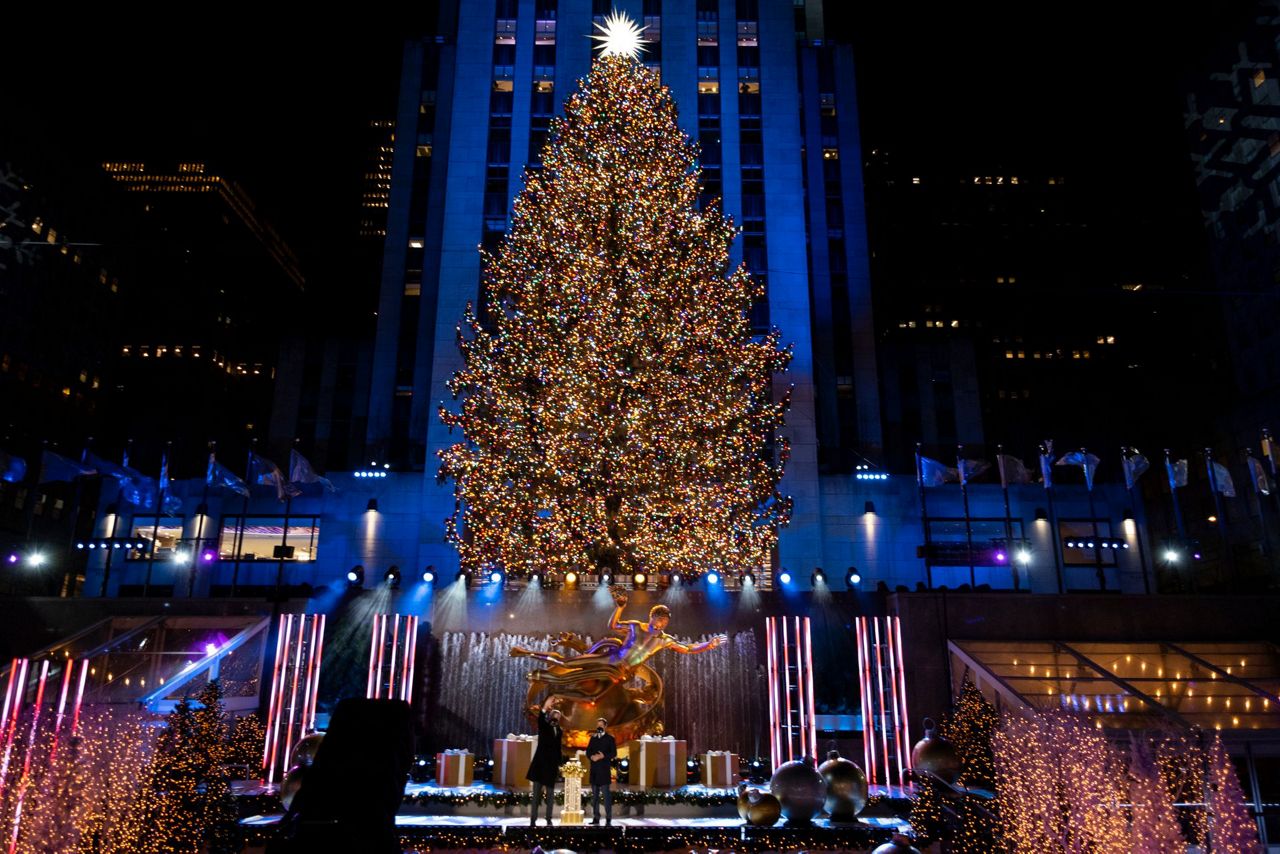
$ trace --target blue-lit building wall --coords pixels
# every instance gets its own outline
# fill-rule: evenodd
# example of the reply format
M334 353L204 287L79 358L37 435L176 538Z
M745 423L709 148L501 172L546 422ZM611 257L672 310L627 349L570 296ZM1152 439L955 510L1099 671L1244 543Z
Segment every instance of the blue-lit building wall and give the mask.
M821 3L786 0L624 0L615 6L646 26L651 37L642 60L657 69L676 100L682 128L699 143L706 194L723 196L725 210L743 228L731 251L766 285L767 297L752 313L757 326L776 325L794 349L793 362L777 387L795 386L785 432L794 448L782 489L796 500L793 523L782 532L777 563L805 587L819 565L838 587L849 567L858 567L865 586L1014 585L1010 566L931 566L922 551L927 541L973 540L979 546L1005 534L1003 498L989 483L970 489L972 529L966 538L957 491L949 487L928 493L929 515L953 521L922 523L920 497L910 476L858 481L855 466L878 458L883 441L863 195L863 174L852 50L823 41ZM397 564L408 579L431 565L447 578L457 571L457 554L445 540L444 520L453 512L452 484L436 480L437 452L458 440L439 422L438 407L451 401L446 382L462 364L455 333L466 304L480 296L480 246L494 247L507 229L510 206L527 166L534 169L552 117L590 69L593 25L616 5L608 0L483 0L442 4L436 35L404 46L377 328L370 382L365 459L388 477L371 479L330 472L339 492L300 495L288 507L292 527L314 516L318 537L314 560L284 562L283 584L318 586L340 581L358 563L372 579ZM250 561L214 547L213 559L127 561L113 556L107 592L227 594L274 587L278 566L258 537ZM1021 589L1050 591L1098 587L1095 568L1060 570L1049 522L1035 522L1035 510L1046 503L1039 487L1015 487L1010 494L1010 525L1030 546L1031 562L1019 569ZM180 535L191 546L199 539L197 507L206 503L210 530L220 531L226 519L247 514L261 529L280 528L285 507L261 487L246 507L240 497L205 496L200 484L189 484ZM1144 590L1135 542L1106 573L1108 589ZM1127 500L1099 487L1096 516L1118 531ZM1061 488L1057 517L1086 518L1083 499ZM110 514L104 497L99 528L133 532L132 518ZM101 592L105 557L93 555L85 588L91 596Z
M1165 544L1151 542L1146 533L1146 508L1132 503L1121 484L1096 485L1091 506L1083 485L1056 486L1052 503L1040 485L1010 486L1007 529L1003 494L998 484L970 484L967 533L960 487L951 485L925 490L929 536L921 512L921 491L910 475L868 481L849 476L820 478L822 497L824 536L813 562L783 562L797 589L810 588L813 569L821 567L832 590L846 589L849 568L858 570L860 589L976 586L1041 593L1101 590L1097 569L1101 566L1108 591L1140 594L1155 589L1157 571L1168 584L1173 574L1202 572L1190 551L1179 551L1176 563L1167 560ZM160 520L162 550L128 559L129 548L95 548L87 557L85 596L106 594L187 597L264 595L273 592L278 578L295 596L328 587L344 589L348 570L363 566L366 586L378 585L392 566L399 567L406 586L417 581L429 565L443 581L452 580L457 569L422 557L422 527L432 523L421 511L421 474L384 472L379 477L333 474L334 493L312 484L286 504L268 487L256 487L247 503L238 493L206 493L202 481L177 481L172 492L182 498L182 511ZM155 516L108 503L99 517L97 537L139 542L153 538ZM276 544L293 545L295 559L280 561L272 558ZM955 555L972 541L975 567ZM951 551L950 563L930 550ZM286 509L289 515L287 540L283 531Z

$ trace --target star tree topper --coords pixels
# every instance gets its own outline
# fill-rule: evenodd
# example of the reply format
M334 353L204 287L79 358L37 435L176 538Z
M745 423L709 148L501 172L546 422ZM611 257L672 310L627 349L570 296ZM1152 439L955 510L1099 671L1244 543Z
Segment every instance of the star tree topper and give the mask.
M643 27L639 27L636 23L623 13L615 10L605 18L603 25L598 23L593 24L601 33L589 36L598 42L597 48L601 50L601 57L620 56L635 58L645 49L642 42Z

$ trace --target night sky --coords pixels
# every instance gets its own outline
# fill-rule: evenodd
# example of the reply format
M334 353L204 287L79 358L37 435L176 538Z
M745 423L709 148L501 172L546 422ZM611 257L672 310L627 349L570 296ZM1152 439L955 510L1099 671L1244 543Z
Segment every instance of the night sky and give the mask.
M412 14L378 10L379 19L317 16L305 22L224 17L204 23L122 22L117 16L78 20L65 26L6 27L9 80L0 144L17 142L19 152L33 145L79 163L118 157L204 160L241 181L300 255L313 282L334 268L355 230L365 122L394 114L401 41L431 28L431 11L425 3ZM856 4L830 18L828 37L852 41L857 49L864 146L890 147L899 162L1093 176L1105 203L1154 212L1184 226L1197 216L1181 122L1181 81L1214 43L1215 34L1240 16L1243 5L1211 4L1192 12L1167 4L1104 4L1043 7L965 4L939 12L912 4Z

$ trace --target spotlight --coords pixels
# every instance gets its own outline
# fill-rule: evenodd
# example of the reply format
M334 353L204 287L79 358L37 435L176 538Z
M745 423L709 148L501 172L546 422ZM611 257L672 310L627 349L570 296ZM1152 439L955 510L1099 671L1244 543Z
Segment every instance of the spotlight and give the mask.
M28 566L35 567L37 568L44 565L46 559L44 555L38 552L34 552L28 556L26 562Z
M647 578L643 572L637 572L633 577L634 586L638 589L646 586Z
M97 548L97 544L92 542L88 543L88 548L92 550ZM84 548L84 543L78 543L77 546L79 548Z
M778 577L781 584L785 585L789 585L792 581L792 577L788 570L783 570Z
M216 558L216 553L212 550L205 550L202 555L202 559L205 563L209 563L213 562Z
M846 586L851 589L859 585L861 581L861 576L856 567L850 567L847 572L846 577Z
M670 576L670 583L677 586L683 583L683 579L682 575L678 572L672 572Z
M10 553L7 557L7 563L12 564L16 564L19 560L19 556L15 553Z
M205 644L204 649L206 656L213 656L217 651L217 645L211 642Z
M707 573L706 578L708 585L712 586L719 585L720 577L716 571L712 570Z
M567 585L576 585L578 578L577 572L570 571L565 574L564 580Z
M190 553L184 550L176 549L171 555L170 560L175 563L184 563L191 557Z
M1130 509L1125 509L1122 514L1122 522L1133 522L1135 519L1133 511Z
M363 586L365 578L365 568L361 565L355 565L347 574L347 580L350 587L354 588L358 588Z
M401 571L398 565L392 565L386 572L384 576L384 581L388 588L393 589L399 588L401 581Z
M379 508L377 498L369 498L367 505L367 512L378 512Z
M811 585L816 588L821 585L825 586L826 582L825 573L820 567L815 569L811 575Z
M543 576L541 572L535 571L529 575L528 582L528 586L533 587L539 587L543 586Z
M77 542L75 547L79 550L83 550L85 547L85 543L81 542ZM91 548L93 544L90 544Z
M455 583L461 583L466 587L470 587L470 577L465 570L459 570L455 577Z
M740 583L741 587L751 587L755 585L755 577L753 573L747 572L743 572L741 576Z
M1024 565L1029 563L1031 559L1031 555L1028 549L1020 549L1016 554L1016 558L1019 563Z
M605 573L600 576L600 584L607 586L611 584L612 580L611 575Z
M1163 555L1165 561L1169 563L1176 563L1179 559L1179 555L1177 551L1173 549L1166 549Z
M1007 552L1001 548L995 550L993 557L996 563L1005 563L1008 558Z
M868 500L864 502L864 515L874 515L876 512L874 501Z
M491 584L500 585L503 581L503 573L498 570L493 570L489 575L489 580Z
M428 566L423 572L422 579L424 583L430 584L434 582L436 576L432 566Z
M1048 516L1047 509L1036 507L1034 517L1036 522L1048 522Z

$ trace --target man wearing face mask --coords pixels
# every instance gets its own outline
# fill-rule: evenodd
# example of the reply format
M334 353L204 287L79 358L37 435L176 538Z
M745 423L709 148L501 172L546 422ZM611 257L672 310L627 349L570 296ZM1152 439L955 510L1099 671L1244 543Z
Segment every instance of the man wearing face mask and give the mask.
M602 796L604 801L606 826L611 826L611 762L617 755L616 741L613 736L606 731L608 720L602 717L597 719L597 728L590 738L586 750L587 757L590 761L589 781L592 789L593 825L599 824L599 805Z

